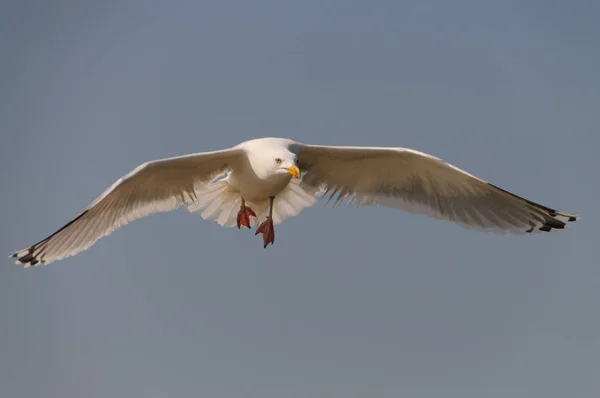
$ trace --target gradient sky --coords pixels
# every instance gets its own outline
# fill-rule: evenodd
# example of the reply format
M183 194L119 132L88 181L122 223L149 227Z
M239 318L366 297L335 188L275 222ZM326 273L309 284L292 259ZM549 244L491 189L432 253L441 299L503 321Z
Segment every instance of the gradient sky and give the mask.
M0 270L0 397L88 398L123 397L294 397L595 398L600 396L600 282L598 212L600 193L598 158L600 114L600 3L596 1L302 1L54 1L4 0L0 5L0 145L2 200L0 253L8 254L46 237L82 210L120 176L147 160L228 147L254 137L279 136L317 144L403 146L431 153L497 185L541 203L581 214L584 220L559 233L514 237L472 232L449 223L386 208L331 208L321 203L277 227L277 243L266 250L253 232L221 228L183 210L138 220L73 258L27 271L6 258Z

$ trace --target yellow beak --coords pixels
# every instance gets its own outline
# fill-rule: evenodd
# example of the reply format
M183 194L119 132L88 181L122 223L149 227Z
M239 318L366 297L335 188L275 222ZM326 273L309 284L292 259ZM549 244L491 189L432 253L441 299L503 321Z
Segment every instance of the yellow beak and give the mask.
M286 169L288 173L294 177L295 178L300 178L300 169L295 165L292 166Z

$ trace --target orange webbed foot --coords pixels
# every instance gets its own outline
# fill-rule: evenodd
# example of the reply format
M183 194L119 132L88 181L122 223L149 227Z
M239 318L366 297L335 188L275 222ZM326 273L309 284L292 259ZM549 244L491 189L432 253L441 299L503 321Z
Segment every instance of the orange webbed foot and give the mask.
M262 233L263 235L264 248L266 248L269 243L274 244L274 228L273 221L271 217L267 217L267 219L262 223L260 225L257 229L255 235Z
M254 211L250 208L245 206L246 205L242 205L238 213L237 218L237 226L239 230L241 226L246 226L247 228L251 228L250 225L250 217L256 217L256 215Z

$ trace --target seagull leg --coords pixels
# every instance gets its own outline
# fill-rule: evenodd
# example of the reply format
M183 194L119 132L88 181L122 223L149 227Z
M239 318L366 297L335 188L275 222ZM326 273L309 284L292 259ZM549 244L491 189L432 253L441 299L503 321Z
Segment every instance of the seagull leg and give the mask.
M242 225L251 228L250 225L250 218L251 216L256 217L256 215L254 211L250 208L245 206L245 201L243 197L242 199L242 203L240 207L240 209L237 216L237 226L239 230Z
M272 217L273 208L274 196L272 196L268 199L270 199L269 215L268 215L266 220L262 223L260 225L257 229L255 235L262 233L263 235L264 248L266 248L269 243L274 244L274 227Z

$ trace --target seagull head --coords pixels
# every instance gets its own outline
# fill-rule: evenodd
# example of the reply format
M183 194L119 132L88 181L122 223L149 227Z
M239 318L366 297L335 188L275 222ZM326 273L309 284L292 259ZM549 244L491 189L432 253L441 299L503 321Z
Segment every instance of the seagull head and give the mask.
M290 175L295 178L300 178L300 170L297 165L297 160L295 154L290 152L288 153L281 154L273 158L273 166L275 174L283 174Z
M295 153L290 150L290 145L294 143L293 140L269 137L247 141L239 145L245 150L251 165L254 171L260 178L281 177L289 177L300 178L301 173L297 163L297 157Z

